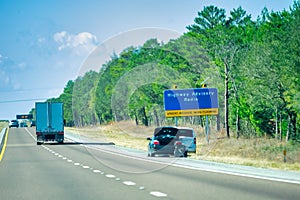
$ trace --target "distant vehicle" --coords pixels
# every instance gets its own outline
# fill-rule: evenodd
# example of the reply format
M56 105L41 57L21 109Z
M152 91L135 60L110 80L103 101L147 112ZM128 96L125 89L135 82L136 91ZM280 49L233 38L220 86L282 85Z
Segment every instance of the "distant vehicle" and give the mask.
M26 122L22 121L21 123L20 121L19 127L28 127L28 126Z
M31 121L30 123L30 127L36 126L36 122L35 121Z
M55 141L59 143L63 143L64 139L64 130L63 109L63 103L57 102L36 102L35 106L36 116L36 129L37 145L40 145L47 141Z
M196 153L196 136L195 132L192 128L180 127L165 126L163 127L159 127L154 130L154 134L151 138L147 138L148 141L149 139L148 150L148 156L152 157L158 154L168 154L173 155L177 157L182 156L187 157L188 153Z
M19 127L19 123L18 120L11 120L9 123L9 128L14 127L18 128Z

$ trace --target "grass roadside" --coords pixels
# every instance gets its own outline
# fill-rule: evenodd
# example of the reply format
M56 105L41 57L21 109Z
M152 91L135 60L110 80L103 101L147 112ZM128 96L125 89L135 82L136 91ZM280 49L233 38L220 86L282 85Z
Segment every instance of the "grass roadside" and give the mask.
M233 138L229 139L222 139L214 141L208 145L203 143L203 152L206 154L203 154L202 159L207 160L227 163L234 164L238 164L257 167L278 169L300 171L300 145L293 145L289 143L281 142L274 139L255 138L251 139L238 139ZM284 162L284 150L286 150L286 162Z
M211 135L209 145L207 142L202 130L195 128L197 135L197 153L189 155L191 158L225 163L245 165L266 168L300 171L300 144L297 145L278 141L273 139L256 138L250 139L238 139L234 138L228 139L224 137L220 137L219 135ZM121 146L147 151L148 141L145 139L153 134L154 127L137 126L130 122L122 122L116 124L101 126L78 128L66 128L67 131L77 132L79 135L108 142L114 142L117 146ZM285 148L286 152L286 162L284 162L284 157L283 152Z
M8 122L5 122L1 121L0 124L0 131L4 128L8 127Z

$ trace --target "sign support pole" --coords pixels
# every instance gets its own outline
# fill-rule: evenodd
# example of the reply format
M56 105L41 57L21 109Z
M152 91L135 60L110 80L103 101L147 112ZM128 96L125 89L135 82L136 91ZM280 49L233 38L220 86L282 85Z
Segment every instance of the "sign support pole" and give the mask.
M178 119L179 118L175 117L175 126L178 126Z
M206 125L205 130L207 143L209 144L209 136L210 132L209 127L209 122L207 114L206 116Z

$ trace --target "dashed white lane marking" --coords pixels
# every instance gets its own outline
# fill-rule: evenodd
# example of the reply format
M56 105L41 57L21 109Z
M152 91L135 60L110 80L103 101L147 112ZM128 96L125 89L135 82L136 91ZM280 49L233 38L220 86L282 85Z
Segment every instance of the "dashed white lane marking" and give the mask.
M158 197L167 197L167 194L157 191L150 192L151 195Z
M115 175L109 174L107 174L106 177L109 178L115 178Z
M125 181L122 183L128 186L132 186L136 185L136 183L131 181Z
M73 162L72 160L65 157L47 147L43 146L46 150L58 157L63 159L64 160L68 160L66 161L70 163ZM88 166L86 166L82 164L75 162L74 165L77 166L83 166L81 167L85 169L89 169L93 170L94 173L99 173L103 175L105 174L105 173L99 170L94 170ZM153 191L149 193L149 194L156 197L167 197L167 194L157 191ZM129 186L133 186L138 185L134 182L130 181L124 181L123 184ZM120 181L121 180L120 178L116 178L116 176L112 174L106 174L108 175L104 175L108 178L115 178L116 181ZM144 188L146 187L141 186L137 189L142 190L146 189Z
M167 197L167 194L157 191L154 191L150 192L150 195L152 195L156 197ZM136 183L129 181L124 181L123 184L126 185L131 186L136 185ZM50 152L51 153L57 156L60 155L49 148L44 146L42 147L44 148ZM106 173L99 171L101 170L93 170L94 173L99 173L103 175ZM111 178L115 178L115 175L109 174L107 174L106 177ZM64 157L63 159L66 160L71 163L72 161L73 163L73 161ZM35 139L30 132L26 129L26 130L34 140L35 140ZM76 166L82 165L79 163L74 163L75 167ZM145 188L142 186L139 187L140 190L144 190ZM117 182L118 181L122 180L120 178L116 178ZM83 168L85 167L84 165Z

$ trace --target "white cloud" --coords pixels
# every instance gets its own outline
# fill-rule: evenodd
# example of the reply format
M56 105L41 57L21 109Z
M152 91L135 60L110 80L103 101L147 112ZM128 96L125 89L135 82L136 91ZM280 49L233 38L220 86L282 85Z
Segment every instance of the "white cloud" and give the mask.
M10 80L8 76L5 71L4 71L0 69L0 83L4 85L7 85L8 84Z
M61 31L63 32L55 33L53 37L56 42L61 43L61 44L66 43L66 42L68 39L67 32L65 31Z
M70 34L65 31L61 31L63 32L59 32L55 33L53 37L54 41L58 43L58 50L60 51L69 49L73 51L73 53L77 54L78 55L82 55L88 53L94 49L97 45L97 37L92 34L88 32L83 32L76 35L72 34Z
M27 64L24 62L17 64L17 67L21 70L27 69L26 68Z
M20 62L18 63L12 59L3 55L4 54L0 54L0 90L19 89L21 88L20 80L22 80L21 75L25 70L26 70L27 66L26 62Z
M8 57L4 57L1 53L0 56L0 64L2 64L7 58Z
M43 43L47 40L43 37L39 37L37 41L39 42L37 43Z

